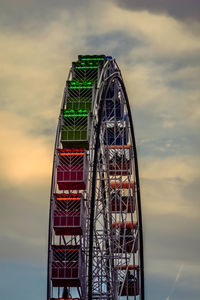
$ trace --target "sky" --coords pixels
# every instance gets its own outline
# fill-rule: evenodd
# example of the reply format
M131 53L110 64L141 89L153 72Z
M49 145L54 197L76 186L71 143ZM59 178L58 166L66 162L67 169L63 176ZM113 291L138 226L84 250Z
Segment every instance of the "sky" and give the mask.
M63 92L71 62L77 60L78 54L105 54L115 57L122 72L132 110L136 139L139 163L144 229L144 247L146 300L200 300L200 202L199 198L200 166L200 141L199 137L200 121L200 90L199 86L200 70L200 0L120 0L0 0L0 101L1 105L0 118L1 127L0 166L0 197L1 201L0 220L0 289L2 299L28 300L43 300L46 296L46 273L48 217L50 185L54 144L57 121Z

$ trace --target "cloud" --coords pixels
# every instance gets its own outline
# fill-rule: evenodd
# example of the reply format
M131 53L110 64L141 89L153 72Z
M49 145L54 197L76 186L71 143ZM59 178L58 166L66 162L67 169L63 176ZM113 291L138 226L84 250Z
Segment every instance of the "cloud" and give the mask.
M62 48L62 28L58 28L56 25L53 27L41 32L36 36L27 36L22 34L9 32L0 33L1 39L1 52L0 57L2 61L2 68L3 72L0 76L0 81L3 86L0 95L3 108L16 113L20 113L24 115L29 116L34 114L51 117L55 115L55 109L59 111L57 107L61 100L64 85L64 81L67 76L66 70L63 66L63 61L66 54L69 60L72 57L68 50ZM41 104L47 109L41 111Z
M183 22L174 19L169 16L159 15L145 11L138 12L134 11L125 11L113 5L108 5L109 9L104 12L104 19L98 20L96 27L101 28L101 32L108 31L112 31L118 28L122 31L124 31L132 36L136 36L139 41L143 41L144 47L137 48L133 50L136 55L140 54L141 59L144 55L144 50L148 57L149 57L158 53L164 57L164 55L170 55L176 58L181 56L188 52L194 51L199 52L200 43L188 25ZM120 17L117 23L115 17L116 15Z
M190 18L194 18L199 19L200 15L200 4L198 0L193 0L189 1L185 0L177 0L171 1L159 0L150 0L152 1L144 0L139 1L133 0L126 0L122 1L118 0L113 1L121 7L129 10L140 11L146 10L154 13L161 14L168 14L174 17L179 19Z
M195 278L200 278L195 266L199 257L199 146L198 133L200 111L199 102L199 63L200 43L197 37L199 33L199 22L186 22L184 18L176 19L168 13L159 13L153 9L126 10L110 1L79 1L63 0L55 1L23 0L13 1L9 0L3 3L5 15L1 19L2 28L0 32L1 48L0 56L3 70L0 74L1 86L0 97L2 105L1 118L2 122L0 136L3 144L0 151L1 165L1 230L1 254L2 260L28 261L46 265L46 255L50 182L55 131L65 81L72 61L76 59L78 54L103 53L116 57L125 81L133 114L139 160L144 223L145 269L146 282L149 298L155 300L166 299L180 264L184 261L184 271L180 279L178 293L184 293L180 300L199 299L199 284ZM33 298L38 299L33 291ZM169 8L175 4L168 3Z
M142 174L143 178L150 179L176 180L190 182L197 178L199 175L199 171L200 157L194 157L184 156L174 157L156 158L152 156L153 157L146 157L146 158L142 160L141 170L143 170Z
M71 0L61 0L57 1L51 0L42 0L44 1L36 0L26 0L28 1L20 0L15 1L13 0L7 0L9 1L0 0L1 8L1 13L0 11L1 19L0 24L3 28L16 29L27 33L29 32L33 32L37 33L39 29L46 27L47 24L53 20L57 19L62 11L70 11L74 16L77 11L77 7L84 13L88 6L91 1L89 0L82 1L78 0L75 2Z
M198 210L193 210L193 206L200 208L195 198L188 197L188 195L198 193L199 187L194 184L200 177L199 171L200 157L179 156L181 155L173 157L159 157L155 158L154 156L150 157L149 156L143 157L139 160L141 183L141 190L145 215L158 216L163 216L174 217L175 215L189 219L190 215L194 218L198 218Z
M50 176L52 161L52 149L49 149L43 138L30 136L25 132L30 125L29 120L25 118L21 118L11 113L3 112L5 113L1 113L1 128L0 137L3 142L0 152L1 166L1 178L4 182L9 181L15 184L34 184L36 181L39 185L44 184L46 180L50 180Z
M108 4L109 9L105 11L103 19L99 18L97 22L94 35L93 30L88 34L87 41L90 52L94 49L105 48L104 44L106 44L105 51L116 54L120 53L119 58L120 65L125 81L131 103L144 111L153 112L162 119L162 128L174 128L175 126L193 122L195 126L199 123L199 116L200 112L199 101L200 96L198 79L200 75L199 61L200 43L198 39L189 26L168 16L157 15L147 12L124 11L121 9ZM115 16L120 16L117 23L115 21Z
M192 157L184 156L182 157L167 157L169 158L144 157L139 161L140 171L141 195L143 212L144 248L146 268L146 274L147 278L155 277L158 283L159 278L163 276L163 269L165 274L165 287L161 293L163 296L164 290L168 286L166 297L168 296L171 288L171 282L167 279L174 280L174 274L177 274L177 266L183 262L187 265L191 265L195 267L198 254L200 250L200 242L198 233L200 229L199 222L199 203L198 199L199 191L199 187L196 183L200 181L199 166L199 157ZM187 267L184 271L185 276L188 276Z
M29 262L30 264L43 265L46 263L46 256L48 233L48 218L49 202L50 180L48 180L44 183L26 181L21 183L11 182L7 180L5 183L1 181L0 192L1 201L0 222L1 231L0 238L2 246L0 250L1 261Z

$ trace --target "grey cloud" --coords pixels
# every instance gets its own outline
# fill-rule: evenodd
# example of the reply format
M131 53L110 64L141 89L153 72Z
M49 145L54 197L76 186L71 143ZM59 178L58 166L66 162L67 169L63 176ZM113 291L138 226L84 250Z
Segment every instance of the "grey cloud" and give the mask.
M142 40L135 36L135 37L122 30L116 30L109 33L94 35L88 35L86 38L86 42L89 52L91 48L92 52L94 50L98 52L103 46L104 52L111 55L114 57L120 57L120 60L129 63L130 59L129 54L131 49L133 49L137 47L144 46L145 42L146 41Z
M176 215L176 216L169 215L163 216L159 216L158 214L153 216L145 216L145 226L145 235L145 245L146 255L154 259L159 259L164 261L169 260L173 262L181 261L187 264L194 264L197 262L200 250L200 243L199 234L200 226L195 223L191 218L184 218L181 216ZM195 222L198 222L197 218Z
M152 137L143 141L139 145L138 149L141 156L146 156L153 155L159 157L165 157L176 156L194 154L192 155L197 155L199 154L199 150L200 144L197 140L198 136L188 132L181 136L176 136L173 134L174 129L170 129L172 130L163 130L163 133L161 138L154 138L152 133Z
M177 282L176 291L176 299L181 300L193 299L198 300L199 298L199 282L195 279L199 277L199 260L198 260L200 248L199 231L200 230L197 219L192 218L185 218L178 214L161 216L160 217L158 212L151 216L144 214L144 249L146 285L146 291L149 299L159 300L167 298L175 281L180 265L183 265L183 271L181 275L180 282Z
M85 1L77 0L76 1L70 0L34 0L26 0L28 1L20 0L15 1L13 0L7 0L9 1L0 0L0 7L1 5L0 14L0 25L6 28L11 28L29 32L37 32L42 26L46 26L48 22L55 20L58 15L59 14L64 11L68 11L72 15L78 12L82 11L82 13L86 10L91 0L83 0Z
M187 119L178 121L178 114L177 109L172 110L170 106L165 108L165 118L169 113L169 121L175 122L175 125L170 128L163 128L163 118L156 110L156 105L146 105L146 107L141 109L137 108L134 108L134 102L139 102L139 98L133 102L132 114L135 127L136 140L138 148L137 149L139 156L142 160L144 156L154 155L152 156L163 157L186 155L198 155L199 153L200 142L199 137L198 128L188 126Z
M0 238L2 247L1 246L0 252L1 260L10 260L35 262L42 263L47 260L45 258L47 246L48 220L49 194L49 186L47 187L39 188L36 186L27 185L23 188L7 184L7 186L1 187L1 205L0 220L1 234Z
M27 134L34 137L39 136L43 136L47 138L50 144L50 148L52 146L53 142L56 132L57 123L57 119L55 118L49 117L51 118L41 118L41 116L35 116L31 118L31 128L25 132L27 133ZM59 115L59 111L57 114L58 115ZM55 115L56 116L56 112Z
M185 201L187 201L187 205L193 209L193 207L197 207L200 206L199 196L200 192L199 181L200 183L200 178L197 178L191 183L186 186L185 187L182 191L182 196ZM199 208L200 210L200 207Z
M176 18L192 18L199 19L200 17L200 2L197 0L176 0L172 1L160 0L140 0L142 1L134 0L114 0L115 3L119 6L126 9L131 10L140 10L138 11L146 10L150 11L154 13L161 13L168 14Z
M177 283L176 295L176 299L181 300L186 300L190 298L198 300L199 294L199 284L196 278L199 278L199 259L200 243L199 234L200 226L197 218L188 213L188 217L182 216L181 212L173 214L165 213L165 211L160 212L152 210L150 215L146 210L145 202L153 201L152 196L151 199L143 199L144 237L144 250L145 265L146 287L146 292L150 300L155 299L153 300L167 299L175 280L180 265L183 265L183 273L181 274L180 283ZM169 204L173 202L173 196L170 192L167 196L163 191L163 197ZM185 207L188 202L185 198L179 203L180 208ZM195 208L199 210L194 201L191 200L191 206L193 202ZM141 186L148 184L142 181ZM164 199L160 199L161 204ZM193 184L190 189L193 190Z

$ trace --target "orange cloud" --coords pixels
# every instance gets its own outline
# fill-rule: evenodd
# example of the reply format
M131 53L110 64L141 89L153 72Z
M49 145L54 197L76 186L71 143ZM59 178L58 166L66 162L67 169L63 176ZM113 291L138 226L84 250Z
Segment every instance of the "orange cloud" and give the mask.
M2 143L0 151L1 169L1 176L3 180L12 182L12 184L31 184L36 183L40 185L49 180L50 180L50 176L52 167L52 149L48 149L48 146L43 138L32 136L27 134L26 131L29 126L29 120L15 115L11 113L2 112L0 117L1 123L0 139Z

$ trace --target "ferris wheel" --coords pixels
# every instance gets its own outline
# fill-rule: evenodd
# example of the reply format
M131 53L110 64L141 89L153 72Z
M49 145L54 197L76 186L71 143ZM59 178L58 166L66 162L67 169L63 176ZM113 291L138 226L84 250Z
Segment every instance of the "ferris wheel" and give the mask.
M144 273L142 215L136 146L129 102L120 70L116 62L112 57L103 55L78 55L78 61L72 63L64 92L58 124L55 145L50 201L48 253L47 300L65 300L74 299L78 300L105 299L111 300L124 299L144 300Z

